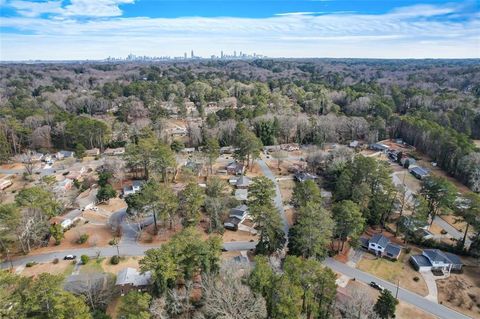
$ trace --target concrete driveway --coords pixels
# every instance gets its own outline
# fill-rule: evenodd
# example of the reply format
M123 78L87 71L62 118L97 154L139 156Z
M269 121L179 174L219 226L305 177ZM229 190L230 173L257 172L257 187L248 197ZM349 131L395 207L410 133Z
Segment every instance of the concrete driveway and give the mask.
M428 271L429 272L420 272L426 283L429 292L427 296L423 297L425 298L436 303L438 303L438 292L437 288L436 279L432 272Z

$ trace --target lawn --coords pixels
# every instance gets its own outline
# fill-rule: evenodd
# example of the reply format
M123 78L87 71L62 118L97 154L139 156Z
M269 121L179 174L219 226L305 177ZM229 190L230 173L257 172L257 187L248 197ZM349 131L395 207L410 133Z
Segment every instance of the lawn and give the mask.
M56 264L52 263L43 263L37 264L31 267L27 267L22 270L21 275L28 277L36 276L42 273L49 273L55 275L61 274L66 277L70 275L73 271L74 265L71 261L67 261L61 260Z
M397 285L398 279L401 287L414 292L425 297L428 293L428 289L425 282L420 274L414 270L408 261L410 254L401 253L400 260L395 262L382 258L377 258L371 254L365 253L365 255L357 265L357 268ZM414 277L418 277L419 281L414 281Z
M79 269L79 272L82 274L93 273L103 273L104 271L102 265L102 261L104 260L102 257L102 259L95 260L97 259L92 259L85 265L82 264Z

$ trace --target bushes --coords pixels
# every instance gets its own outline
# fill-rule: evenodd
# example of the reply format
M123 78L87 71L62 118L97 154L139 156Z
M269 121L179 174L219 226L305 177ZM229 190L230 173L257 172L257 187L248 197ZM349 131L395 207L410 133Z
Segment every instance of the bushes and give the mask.
M89 236L88 234L82 234L77 241L78 244L82 244L84 243L88 240Z
M56 258L53 260L53 264L58 264L59 263L59 259L57 258Z
M414 279L413 280L416 282L417 282L421 279L417 276L416 276L412 278Z
M115 255L111 257L110 262L112 265L116 265L119 264L120 260L119 256Z
M86 255L81 255L80 259L81 259L82 264L87 264L89 261L90 260L88 256Z

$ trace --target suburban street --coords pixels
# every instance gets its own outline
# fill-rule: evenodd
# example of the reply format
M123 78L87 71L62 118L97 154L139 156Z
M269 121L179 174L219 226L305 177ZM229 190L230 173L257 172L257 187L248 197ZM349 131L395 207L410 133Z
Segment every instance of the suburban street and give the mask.
M431 301L419 295L402 288L398 288L398 299L402 300L438 317L444 319L468 319L469 317L437 303ZM397 287L393 284L349 266L331 258L327 258L324 263L327 266L333 270L342 274L356 279L367 284L374 281L391 291L394 296L396 295Z
M80 248L41 254L34 254L14 259L0 264L0 268L8 268L12 264L14 268L25 265L28 262L47 263L56 258L63 259L64 255L71 254L76 255L77 259L81 255L109 257L117 255L118 251L123 256L142 256L147 250L160 247L157 245L142 245L136 242L137 232L135 225L126 220L126 208L112 214L110 221L121 226L123 236L118 246ZM413 305L424 311L443 319L468 319L468 317L444 306L429 300L424 297L402 288L398 288L398 299ZM397 292L397 287L391 283L359 270L348 265L337 261L332 258L327 258L323 263L328 267L341 274L368 284L373 280L392 292L394 296ZM289 226L286 219L283 202L278 183L274 174L267 165L264 160L258 160L258 163L264 175L274 182L276 192L274 200L276 206L283 220L285 234L288 235ZM255 242L228 242L223 245L224 249L228 251L238 251L254 249L257 243ZM446 222L439 218L436 222L450 232ZM80 212L78 209L67 214L69 218L76 217ZM152 217L149 217L142 222L142 225L147 225L152 223ZM394 174L392 179L398 178Z

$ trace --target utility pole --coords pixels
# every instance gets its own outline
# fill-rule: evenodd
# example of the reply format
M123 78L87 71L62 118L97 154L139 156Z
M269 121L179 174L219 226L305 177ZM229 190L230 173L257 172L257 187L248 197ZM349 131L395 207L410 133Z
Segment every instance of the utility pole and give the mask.
M397 279L397 283L396 294L395 298L398 299L399 285L399 279Z

